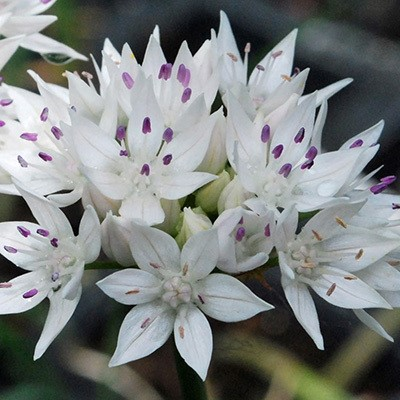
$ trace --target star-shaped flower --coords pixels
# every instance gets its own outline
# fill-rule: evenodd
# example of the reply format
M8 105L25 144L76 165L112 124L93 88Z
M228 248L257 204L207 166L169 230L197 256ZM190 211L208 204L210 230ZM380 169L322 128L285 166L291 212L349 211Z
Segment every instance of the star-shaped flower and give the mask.
M206 376L212 353L212 336L209 324L203 313L223 322L232 322L247 319L260 312L270 310L272 306L258 298L244 285L233 277L217 273L210 274L216 265L218 258L218 237L215 229L200 232L190 237L180 253L178 245L171 236L155 228L132 224L130 245L132 253L140 269L126 269L115 273L98 282L99 287L109 296L124 304L136 305L127 315L122 324L119 335L117 348L110 362L110 366L115 366L147 356L163 345L173 331L177 349L188 365L194 369L204 381Z
M100 251L100 226L98 218L93 208L89 206L84 212L79 229L79 235L75 237L69 222L61 210L47 200L19 187L18 188L29 206L38 223L24 222L6 222L0 223L0 253L16 265L30 271L7 282L0 283L0 314L9 314L22 312L32 308L48 297L50 301L50 308L43 331L35 349L34 359L40 358L51 343L64 327L72 315L79 301L82 289L81 280L85 264L95 261Z

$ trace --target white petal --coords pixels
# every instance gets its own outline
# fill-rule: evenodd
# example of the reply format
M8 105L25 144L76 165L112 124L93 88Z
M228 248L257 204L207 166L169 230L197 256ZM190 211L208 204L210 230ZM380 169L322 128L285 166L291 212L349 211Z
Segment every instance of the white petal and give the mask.
M159 279L149 272L137 269L125 269L114 273L96 283L105 294L123 304L134 305L150 302L159 297L161 288L161 282Z
M232 276L221 274L212 274L195 284L195 288L199 295L197 305L204 313L215 319L226 322L234 322L247 319L263 311L267 311L274 308L274 307L256 296L253 292L238 280Z
M79 228L79 232L78 241L84 249L85 255L85 263L90 263L95 261L98 257L100 252L101 244L101 238L100 223L97 215L95 211L92 206L87 206L81 220Z
M111 367L123 364L146 356L152 353L160 347L166 342L172 331L175 317L173 310L160 303L154 302L136 306L128 313L123 322L119 333L117 347L115 352L109 363Z
M194 281L201 279L208 275L216 266L219 254L218 237L217 229L210 229L198 233L190 237L183 247L181 255L181 266L184 271L186 265L187 267L187 279Z
M323 339L320 331L320 327L317 313L314 302L305 284L297 282L293 282L283 286L286 297L298 321L314 341L319 350L323 350L324 346Z
M375 289L379 291L383 290L392 291L400 291L400 272L395 268L384 261L380 261L369 266L368 267L357 272L357 276L366 283Z
M162 270L180 272L180 250L175 240L170 236L164 232L157 229L132 223L132 234L130 243L130 247L135 260L140 268L153 274L157 274L158 269Z
M177 348L180 354L187 364L196 371L203 381L206 379L208 368L210 363L213 343L212 342L212 334L210 326L203 313L200 312L197 307L186 307L179 312L176 318L174 326L174 337Z
M352 310L355 314L360 320L362 322L369 328L384 338L391 342L395 341L393 339L377 321L366 312L364 310L360 309L358 310Z
M74 312L81 296L82 289L81 286L76 296L73 300L69 300L62 298L61 293L56 292L49 296L50 306L47 318L40 338L35 348L34 359L35 360L41 357L48 347L66 325Z
M0 70L1 70L11 57L14 53L18 47L23 37L24 36L18 36L16 37L8 38L0 40Z
M9 281L12 287L4 287L0 288L0 314L10 314L23 312L29 310L37 305L45 298L46 298L49 291L49 288L45 281L45 275L43 270L40 270L27 273L19 276ZM38 293L30 298L24 298L23 294L28 292L33 289L37 289Z

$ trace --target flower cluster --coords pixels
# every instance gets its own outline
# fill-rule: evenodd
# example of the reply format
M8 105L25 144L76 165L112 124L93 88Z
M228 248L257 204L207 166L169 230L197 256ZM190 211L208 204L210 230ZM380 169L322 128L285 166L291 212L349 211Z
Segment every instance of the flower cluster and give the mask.
M370 183L377 170L365 177L361 172L378 150L383 121L351 138L336 151L325 152L320 144L329 98L352 81L348 78L310 94L303 94L309 70L292 69L296 31L291 32L260 61L247 79L250 44L245 47L242 60L226 15L222 11L220 26L193 56L186 42L182 43L174 63L164 57L157 26L150 38L142 64L138 62L127 43L120 54L106 39L100 65L94 62L98 85L91 73L66 73L68 89L44 82L34 71L29 72L38 85L39 95L2 83L2 87L11 101L0 109L2 144L0 163L0 192L23 196L39 224L20 222L0 222L1 254L28 272L0 285L0 313L23 312L48 297L51 308L34 356L39 358L70 318L80 298L84 265L96 261L101 249L119 270L97 283L100 289L118 302L134 306L123 321L111 367L146 356L164 344L173 331L178 353L205 380L212 353L212 332L204 314L224 322L241 321L274 307L252 293L235 275L262 277L267 268L280 268L282 288L297 319L321 350L324 346L316 309L310 290L333 305L353 310L362 322L391 341L391 337L364 309L400 307L400 196L382 193L396 178L390 175ZM81 200L84 209L79 234L75 236L61 208ZM52 1L42 1L34 6L32 1L22 10L33 14L44 10ZM38 36L30 33L23 42Z

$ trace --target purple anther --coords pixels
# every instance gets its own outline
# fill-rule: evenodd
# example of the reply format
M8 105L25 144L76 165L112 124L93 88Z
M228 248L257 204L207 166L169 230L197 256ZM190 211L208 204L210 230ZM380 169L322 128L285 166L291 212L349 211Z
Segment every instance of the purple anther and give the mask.
M162 160L163 160L163 164L165 165L169 165L172 160L173 156L172 158L172 154L168 154L164 156Z
M38 134L36 133L31 133L25 132L20 135L20 139L21 138L28 141L36 141L38 136Z
M150 167L146 162L142 167L140 173L142 175L149 176L150 172Z
M121 125L117 127L116 132L116 139L120 141L124 140L126 137L126 127Z
M270 138L270 126L267 124L263 126L261 134L261 141L264 143L268 142Z
M280 50L278 51L277 51L271 54L272 58L273 58L275 59L283 54L283 52L284 51Z
M305 169L309 169L314 165L314 161L310 159L306 161L301 165L301 169L303 170Z
M392 208L393 210L400 209L400 204L396 203L392 203Z
M30 230L22 226L17 226L17 229L20 234L25 237L27 237L31 234Z
M47 4L51 1L53 0L41 0L42 5L43 4Z
M56 271L52 273L51 278L53 282L56 282L59 278L60 275L59 272Z
M12 283L10 282L1 282L0 284L0 288L10 288L12 287Z
M12 253L13 254L17 253L17 249L11 246L4 246L4 250L8 252L8 253Z
M279 158L281 155L284 148L285 147L281 144L279 144L272 150L272 154L273 154L275 159Z
M134 81L131 75L127 72L123 72L122 75L122 79L124 83L127 88L127 89L131 89L133 87L134 83Z
M280 169L278 173L284 176L284 178L287 178L292 169L292 165L289 163L285 163Z
M12 99L6 98L5 99L1 99L0 102L0 106L4 106L2 107L10 105L13 101Z
M239 227L236 232L235 237L236 241L240 241L239 242L242 240L246 233L246 231L244 227Z
M163 140L167 143L171 142L171 141L173 138L173 130L170 128L166 128L166 129L163 134Z
M370 191L375 195L380 193L384 191L388 186L387 184L382 182L382 183L377 184L370 187Z
M51 161L53 160L52 156L44 152L39 152L38 155L42 160L46 162Z
M57 126L52 126L51 131L54 136L57 140L61 140L60 139L63 135L63 133L60 128L56 127Z
M49 236L49 231L45 229L42 228L38 228L36 231L36 233L40 235L40 236L47 237Z
M257 66L256 64L256 69L260 71L265 71L265 67L260 64L258 64Z
M301 143L303 141L305 134L305 128L303 127L301 127L296 135L295 134L294 141L296 143Z
M125 157L127 157L129 155L127 150L120 150L119 155Z
M362 139L358 139L354 141L349 147L349 148L353 148L360 147L363 145L363 141Z
M39 291L35 288L32 289L24 293L22 296L24 299L28 299L34 297L38 292Z
M189 84L191 75L190 70L187 68L186 68L184 64L180 64L178 68L177 77L178 81L186 88Z
M142 132L145 134L147 134L151 132L151 122L149 117L145 117L143 121L142 128Z
M167 63L161 65L158 77L158 79L162 79L167 80L171 77L172 69L172 65L171 63Z
M59 239L57 238L53 238L50 240L50 244L54 247L56 248L58 247L58 243Z
M296 77L301 71L299 67L295 67L293 73L292 77Z
M2 127L6 125L6 122L2 120L0 120L0 127Z
M396 180L396 176L392 175L391 176L387 176L380 179L380 182L385 183L387 185L391 184L392 183Z
M17 158L18 161L21 167L25 168L28 167L28 163L27 162L22 156L18 155Z
M266 237L270 237L271 235L270 229L270 225L269 223L265 226L264 230L264 234Z
M306 153L305 156L308 160L314 160L318 153L318 151L316 147L315 146L311 146Z
M192 92L191 88L189 88L187 87L183 92L181 99L181 100L182 103L186 103L190 99Z
M198 299L200 300L201 304L205 304L205 302L202 296L200 295L198 295Z
M49 112L49 110L46 106L42 111L40 115L40 120L43 122L47 121Z

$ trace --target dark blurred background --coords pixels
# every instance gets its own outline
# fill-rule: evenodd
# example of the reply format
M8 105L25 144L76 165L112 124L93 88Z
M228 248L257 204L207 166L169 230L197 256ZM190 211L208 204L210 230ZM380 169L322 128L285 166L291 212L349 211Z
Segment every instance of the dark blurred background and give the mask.
M294 67L311 69L305 92L310 92L346 77L354 77L354 82L330 100L323 145L333 151L348 138L366 129L381 119L385 119L385 128L380 141L381 149L369 169L384 165L378 176L397 174L400 164L398 153L400 146L400 2L393 0L374 1L370 0L285 0L277 1L255 0L237 1L219 0L211 1L177 0L173 1L97 0L60 0L47 13L57 15L59 20L45 31L48 35L87 55L91 52L99 62L104 39L108 37L119 51L127 41L138 59L142 59L149 36L157 23L160 28L162 46L168 60L172 61L182 41L187 40L193 53L210 35L210 28L218 30L220 9L228 14L240 50L251 41L250 65L255 65L272 47L295 27L299 28ZM398 341L393 345L359 329L359 325L350 312L318 303L322 331L326 340L326 352L318 351L296 321L279 288L279 277L275 271L267 276L270 290L255 284L254 290L276 306L275 310L248 322L233 325L213 324L214 331L220 335L234 331L252 337L263 337L267 350L278 353L289 369L301 359L299 374L306 374L308 366L318 375L308 385L320 388L323 376L328 376L334 386L323 386L319 395L288 388L299 378L295 373L286 381L272 368L256 369L259 358L268 359L269 355L253 351L254 359L250 366L235 364L225 358L223 353L252 348L251 338L244 342L233 338L218 343L210 373L210 390L217 399L264 399L268 400L311 399L346 399L341 387L365 400L385 399L400 399L400 347ZM129 309L109 300L92 284L103 275L92 270L86 277L87 286L76 314L42 359L34 363L31 357L47 311L46 304L23 315L0 318L0 399L71 399L179 399L173 363L173 353L171 343L146 359L131 364L131 368L106 369L107 357L114 351L119 325ZM6 82L35 90L32 80L24 71L28 68L35 70L47 81L64 85L66 80L60 75L65 69L94 72L90 63L75 62L65 66L53 66L38 56L20 49L2 72ZM398 312L378 314L395 337L400 324Z

